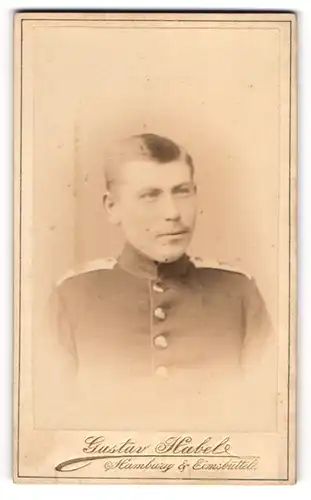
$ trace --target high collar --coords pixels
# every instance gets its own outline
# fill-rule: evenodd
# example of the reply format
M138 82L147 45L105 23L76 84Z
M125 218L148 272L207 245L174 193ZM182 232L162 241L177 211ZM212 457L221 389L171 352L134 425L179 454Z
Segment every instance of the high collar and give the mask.
M152 279L179 278L186 275L191 265L189 257L185 254L176 261L169 263L161 263L151 260L146 256L141 253L128 243L127 242L118 260L117 266L136 276L148 279Z

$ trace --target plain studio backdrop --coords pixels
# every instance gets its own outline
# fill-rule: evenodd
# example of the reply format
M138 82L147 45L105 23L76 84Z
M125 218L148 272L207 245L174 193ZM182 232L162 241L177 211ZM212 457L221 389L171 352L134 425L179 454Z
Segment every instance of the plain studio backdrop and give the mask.
M32 44L33 114L33 224L34 231L33 256L34 290L33 302L36 312L43 310L53 284L70 269L77 270L90 260L117 256L122 247L122 236L117 228L111 226L106 219L102 203L104 188L103 168L105 149L112 141L131 134L151 132L169 137L186 147L194 159L199 195L199 210L195 235L190 250L191 255L227 263L254 276L263 295L273 320L277 322L278 285L280 129L280 86L279 31L268 26L248 29L241 23L214 28L198 27L199 23L185 23L168 27L148 23L150 27L113 22L109 26L95 23L91 26L70 26L64 22L63 27L36 27Z

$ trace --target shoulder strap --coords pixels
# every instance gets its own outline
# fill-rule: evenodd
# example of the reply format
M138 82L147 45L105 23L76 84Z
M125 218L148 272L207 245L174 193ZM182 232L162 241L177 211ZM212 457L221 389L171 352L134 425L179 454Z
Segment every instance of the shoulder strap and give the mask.
M245 275L248 279L249 279L253 278L249 274L242 270L237 267L231 265L226 262L217 260L215 259L204 259L200 257L191 257L190 260L197 268L209 268L222 270L236 273Z
M106 270L113 269L117 262L116 258L111 257L106 258L97 259L84 263L73 268L68 271L57 281L56 286L60 285L64 281L75 276L89 272L99 270Z

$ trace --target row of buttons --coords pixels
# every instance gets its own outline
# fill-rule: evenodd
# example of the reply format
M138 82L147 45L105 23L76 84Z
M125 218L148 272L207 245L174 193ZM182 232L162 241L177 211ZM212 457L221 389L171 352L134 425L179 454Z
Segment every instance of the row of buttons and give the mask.
M167 338L163 335L159 335L154 338L154 344L157 348L164 349L168 347L168 343ZM159 320L164 321L166 318L166 313L162 307L157 307L154 311L154 316ZM156 375L162 378L166 378L168 375L168 371L167 367L163 366L158 366L155 370ZM152 287L153 291L160 294L164 292L163 286L158 283L153 283Z

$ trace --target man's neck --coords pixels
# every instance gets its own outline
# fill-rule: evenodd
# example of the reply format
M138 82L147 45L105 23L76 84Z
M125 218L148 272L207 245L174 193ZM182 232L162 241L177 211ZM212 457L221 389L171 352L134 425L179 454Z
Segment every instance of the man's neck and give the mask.
M164 263L153 260L138 250L129 243L127 242L118 260L118 266L134 275L148 279L171 278L175 277L176 278L183 276L186 274L191 264L188 256L184 254L178 259L172 262Z

